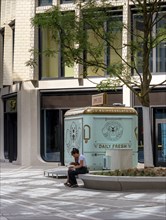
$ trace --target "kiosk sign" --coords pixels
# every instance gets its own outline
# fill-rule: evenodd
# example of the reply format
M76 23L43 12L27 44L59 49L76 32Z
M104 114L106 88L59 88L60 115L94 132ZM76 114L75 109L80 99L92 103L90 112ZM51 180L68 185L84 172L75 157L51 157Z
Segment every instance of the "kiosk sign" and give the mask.
M106 93L100 93L102 94L92 95L92 106L101 106L106 104Z

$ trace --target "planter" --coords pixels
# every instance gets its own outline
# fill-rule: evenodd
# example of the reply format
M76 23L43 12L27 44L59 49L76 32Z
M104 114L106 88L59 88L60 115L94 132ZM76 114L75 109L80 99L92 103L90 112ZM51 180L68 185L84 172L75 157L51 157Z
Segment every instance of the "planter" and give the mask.
M156 177L142 176L144 177L136 176L105 176L101 175L85 174L80 174L79 177L84 182L84 186L87 188L92 189L109 190L116 191L122 191L129 190L127 191L137 190L164 191L166 191L166 177Z

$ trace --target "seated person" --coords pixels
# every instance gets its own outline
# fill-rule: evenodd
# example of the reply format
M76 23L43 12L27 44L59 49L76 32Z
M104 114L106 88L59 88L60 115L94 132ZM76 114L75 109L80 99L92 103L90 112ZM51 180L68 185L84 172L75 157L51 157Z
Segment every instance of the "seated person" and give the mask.
M74 157L75 161L75 162L70 164L68 172L67 182L64 184L67 186L72 187L70 188L78 187L77 180L76 181L76 176L79 174L83 174L88 173L88 172L85 156L79 153L79 150L77 148L73 148L71 152L71 155Z

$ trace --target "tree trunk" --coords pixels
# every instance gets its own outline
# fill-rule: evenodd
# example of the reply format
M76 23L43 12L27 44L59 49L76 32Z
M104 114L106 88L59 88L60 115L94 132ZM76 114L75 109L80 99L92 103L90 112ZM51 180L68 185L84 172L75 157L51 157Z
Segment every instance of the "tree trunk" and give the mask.
M150 108L148 107L143 106L142 109L143 107L143 125L144 141L144 167L154 167L153 160L152 143L151 125L150 120Z

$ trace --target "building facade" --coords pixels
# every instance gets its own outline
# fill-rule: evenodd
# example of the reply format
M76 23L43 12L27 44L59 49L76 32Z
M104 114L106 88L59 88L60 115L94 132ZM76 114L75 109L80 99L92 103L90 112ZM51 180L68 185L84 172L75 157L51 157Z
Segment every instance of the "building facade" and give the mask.
M33 27L30 20L38 13L42 13L54 5L60 5L63 11L73 10L76 14L78 9L75 1L65 0L0 0L0 94L1 98L0 103L0 159L23 165L64 165L64 115L66 111L72 108L91 106L91 101L92 95L99 94L95 85L107 76L98 77L92 76L91 80L81 78L80 73L81 66L77 64L72 67L68 67L63 64L60 56L51 58L40 56L38 61L38 65L33 68L26 65L27 61L34 58L30 51L33 48L44 50L48 45L51 47L55 46L50 40L49 33L40 31ZM154 162L155 166L166 166L166 83L152 90L150 94L151 108L151 117L153 145ZM137 109L139 117L139 161L143 163L143 137L142 114L141 106L137 99L125 86L107 92L107 105L111 106L115 103L122 103ZM160 83L166 79L166 40L160 44L159 48L155 49L150 62L153 68L153 73L152 84ZM126 1L112 1L113 7L118 17L125 23L130 22L134 24L137 16L131 3L126 4ZM129 39L124 29L117 41L127 43ZM122 56L125 56L126 51L122 49ZM111 56L116 59L115 53ZM166 9L161 12L166 13Z

